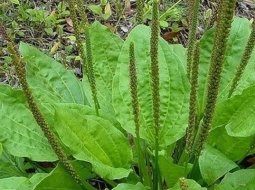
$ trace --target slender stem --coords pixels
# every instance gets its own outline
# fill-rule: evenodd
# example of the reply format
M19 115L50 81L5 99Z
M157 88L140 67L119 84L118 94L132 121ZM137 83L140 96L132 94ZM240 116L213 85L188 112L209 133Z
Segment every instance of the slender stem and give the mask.
M91 91L95 109L96 115L99 115L99 108L100 108L97 96L97 91L95 78L94 73L93 62L91 46L90 37L89 25L85 11L81 0L70 0L68 1L69 5L71 14L70 15L73 22L73 25L77 43L77 46L83 62L83 76L87 75L90 86ZM84 22L84 29L86 44L86 57L85 55L83 46L80 32L78 23L77 12L75 7L75 3L77 3L77 9L80 16L81 14L82 22Z
M139 0L135 1L137 2L137 14L136 19L138 23L138 24L142 24L143 22L143 14L144 0Z
M197 102L197 94L198 74L198 70L200 51L200 47L199 42L196 42L194 51L192 59L191 76L190 83L191 81L191 86L189 108L189 115L188 126L186 134L186 146L185 148L188 154L189 155L193 153L193 149L192 149L194 141L195 136L197 132L196 122L197 116L197 110L196 106Z
M241 59L240 64L237 70L234 78L232 82L231 88L228 95L228 98L230 98L232 94L235 90L236 89L241 78L244 70L247 65L253 51L255 44L255 23L253 20L252 26L252 30L245 48L245 50Z
M29 108L33 115L39 127L40 127L52 148L60 161L64 166L64 167L71 177L84 189L89 189L93 190L94 188L81 179L77 172L75 170L63 148L59 142L56 136L52 131L42 114L38 107L31 90L28 85L26 78L25 62L21 59L21 56L14 43L9 37L6 32L5 28L3 27L1 23L0 24L0 33L2 33L4 38L8 41L7 46L8 44L8 50L12 58L15 68L25 96L28 103Z
M89 23L85 11L82 0L76 0L77 4L77 8L78 12L81 17L83 22L84 22L84 30L86 42L85 46L86 48L86 52L87 60L86 58L88 79L90 84L90 86L92 93L96 115L100 116L99 115L99 108L100 108L97 96L97 91L95 78L93 64L92 50L91 45L90 36ZM83 51L83 50L84 49L80 50Z
M197 25L198 21L199 5L200 0L195 0L194 4L191 6L194 7L190 14L192 13L191 25L189 29L188 47L187 50L187 73L188 79L190 79L191 69L193 62L192 64L193 52L196 39ZM192 0L191 2L193 2Z
M70 12L70 16L72 20L73 24L74 32L76 40L77 46L80 56L82 60L82 63L83 77L86 75L87 75L87 65L85 53L84 48L82 41L81 34L79 28L79 24L75 7L75 2L74 0L71 0L67 1L69 6Z
M236 0L222 0L219 6L219 10L218 21L217 21L213 47L209 72L207 89L207 93L206 102L203 120L201 127L201 132L200 130L198 141L195 146L196 146L196 156L199 156L202 149L206 140L210 130L215 108L217 101L217 99L223 64L225 58L225 54L227 47L227 42L230 31L232 21L234 13L235 4Z
M87 26L85 26L85 30L86 42L86 48L87 60L88 72L88 76L90 87L92 92L93 102L94 100L94 105L97 117L98 115L99 117L99 108L100 108L97 96L97 91L95 78L94 73L93 63L92 58L92 52L90 38L90 34L89 27Z
M147 186L149 186L151 180L147 171L146 168L145 160L143 152L141 148L140 139L140 130L139 109L138 90L138 83L137 78L136 63L134 49L134 43L132 42L130 43L129 52L129 62L130 60L129 69L130 84L132 103L133 112L135 127L135 132L136 136L134 141L136 150L138 155L138 166L140 178L141 182L142 182Z
M153 177L153 188L154 190L158 190L158 184L159 182L158 177L160 172L159 171L158 161L159 143L160 118L160 104L159 83L159 73L158 52L159 32L158 6L158 0L154 0L153 3L152 14L151 35L150 47L151 63L151 69L152 89L152 95L153 115L155 132L154 136L155 142L154 146L155 154L154 164Z

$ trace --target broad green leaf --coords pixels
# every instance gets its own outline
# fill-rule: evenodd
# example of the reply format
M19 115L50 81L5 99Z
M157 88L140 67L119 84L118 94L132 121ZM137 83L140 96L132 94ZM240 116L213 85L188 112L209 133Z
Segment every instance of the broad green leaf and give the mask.
M0 179L0 189L3 190L19 190L17 189L19 185L23 183L23 182L27 180L27 178L25 177L12 177L8 178Z
M251 26L250 22L246 19L242 18L235 18L233 22L228 41L227 51L226 51L224 64L222 73L220 86L219 93L219 101L226 99L228 95L229 90L237 68L239 64L251 31ZM205 102L207 81L208 74L211 55L212 46L213 42L214 32L214 28L205 33L203 37L200 41L201 47L201 52L199 70L199 86L198 90L199 102L199 115L203 112ZM236 92L234 93L241 93L242 90L255 83L255 77L253 73L255 68L255 64L253 64L255 60L255 53L254 51L241 80Z
M0 162L0 179L5 178L17 176L17 177L24 176L26 175L20 171L17 167L10 163L5 163L1 161Z
M255 86L248 87L250 88L245 89L241 95L237 95L230 99L229 99L222 104L220 105L218 113L222 113L217 115L219 116L216 118L216 122L219 122L223 124L227 122L226 129L228 133L230 136L243 137L251 136L255 134L255 127L254 129L255 121ZM224 118L221 116L224 115Z
M189 172L190 172L191 168L191 167L189 164L185 173L185 167L174 164L170 159L165 157L166 156L160 155L159 156L159 165L160 171L166 182L169 188L175 185L176 181L181 177L186 177Z
M186 179L186 183L188 187L188 190L207 190L207 188L203 187L202 187L195 181L191 179ZM181 188L179 182L177 182L173 188L167 189L170 190L183 190L183 188Z
M17 190L34 190L34 189L42 180L48 176L48 174L46 173L38 173L34 174L31 178L28 178L21 183L19 185L17 188Z
M93 12L100 15L102 12L102 8L100 6L96 5L89 5L88 8Z
M59 189L64 190L82 190L81 186L75 182L73 178L71 177L69 173L67 173L65 169L62 165L63 164L58 164L56 168L46 177L33 189L36 190L55 190Z
M100 0L100 5L105 6L107 4L108 0Z
M49 174L46 173L36 173L38 174L34 174L31 178L21 177L12 177L8 178L0 179L0 189L3 190L34 190L34 187L44 178Z
M255 170L253 169L242 169L244 170L239 170L233 173L228 173L221 182L220 184L215 186L215 190L254 190L255 184Z
M113 103L117 118L127 132L134 134L135 129L133 120L129 80L130 82L129 71L129 47L130 41L134 43L138 83L138 96L140 108L141 137L154 142L154 130L152 108L152 101L150 69L150 31L149 27L140 25L132 30L125 42L120 55L118 64L113 82ZM178 58L175 53L177 47L179 51L185 51L185 49L174 45L169 46L163 39L160 39L159 44L159 55L160 91L160 121L161 125L160 138L160 146L163 147L170 145L184 135L187 123L189 87L182 61L185 61L185 58ZM181 53L177 53L178 56Z
M87 106L80 106L79 104L67 103L57 103L53 104L47 105L47 107L51 107L49 108L54 110L53 116L55 113L55 109L56 107L60 107L62 109L71 110L69 109L74 110L81 109L81 107L82 107L83 111L82 114L87 115L93 115L93 117L96 113L94 108L92 107ZM122 128L120 124L116 119L114 116L110 115L107 113L100 113L100 117L111 122L113 126L120 130L124 134L126 134L124 130ZM84 107L86 108L84 109L83 109Z
M114 179L122 178L127 177L130 171L129 166L132 156L131 148L126 137L108 120L102 118L94 115L89 115L83 114L87 112L92 108L86 106L78 105L69 108L66 106L56 105L55 122L55 128L62 142L70 149L70 153L77 159L91 163L94 171L103 178Z
M101 14L101 16L104 20L108 20L106 19L110 18L111 14L109 13L103 13L105 14Z
M214 182L228 172L237 167L239 166L236 164L227 157L222 153L219 151L208 145L207 145L202 152L202 153L199 158L199 165L201 174L205 182L209 185L213 184Z
M21 90L13 90L10 86L4 85L0 85L0 121L1 119L0 132L1 130L0 138L3 144L3 147L11 154L18 157L27 157L33 160L38 161L55 161L57 158L51 147L48 142L40 128L37 124L27 106L26 100Z
M101 109L107 112L110 112L114 114L113 110L112 101L112 82L115 72L118 61L118 57L121 51L124 42L120 37L112 33L109 29L98 22L95 22L91 27L90 31L91 49L92 47L93 65L94 71L98 94L99 103ZM91 95L92 94L90 88L87 76L83 77L83 82L86 93L91 105L93 105L93 99Z
M251 86L243 91L242 95L236 95L231 98L221 102L217 106L212 124L213 129L210 133L208 142L222 152L229 158L233 160L237 160L244 157L247 153L251 145L255 139L255 132L254 128L255 122L255 86Z
M67 70L59 63L52 58L44 54L34 47L24 43L20 43L20 51L23 57L23 59L26 63L27 79L30 87L33 92L36 99L40 102L44 101L44 103L52 102L52 101L73 103L86 104L87 100L80 82L75 76L73 72ZM44 95L45 91L47 91L47 96Z
M218 150L223 153L230 159L234 161L236 161L242 159L246 156L249 151L251 146L254 142L255 138L254 136L246 137L232 137L228 135L226 130L225 127L221 127L216 128L211 131L208 140L207 139L208 144L209 144Z
M3 146L1 142L0 144L0 156L2 156L3 150Z
M54 123L54 113L55 111L53 106L52 105L56 103L63 103L62 100L58 99L58 97L53 94L45 89L37 88L33 88L33 92L34 98L35 96L37 100L37 104L44 117L49 125L52 126Z
M129 189L132 190L130 189L135 190L147 190L151 188L146 188L143 184L139 182L140 183L135 184L137 185L123 183L116 185L118 186L112 189L115 190L127 190Z
M11 155L5 150L4 149L3 153L0 158L0 179L4 178L13 177L27 177L25 170L23 170L22 166L24 166L24 162L21 162L21 160L24 161L24 159L22 158L18 158Z
M83 161L76 160L71 162L75 170L80 177L84 180L94 179L98 177L97 174L95 174L92 170L92 165L90 163Z

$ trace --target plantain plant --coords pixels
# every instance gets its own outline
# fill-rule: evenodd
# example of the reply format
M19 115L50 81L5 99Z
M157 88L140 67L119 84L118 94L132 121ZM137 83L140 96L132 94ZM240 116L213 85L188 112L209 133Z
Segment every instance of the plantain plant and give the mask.
M139 1L138 25L132 29L127 38L123 40L97 21L89 25L81 1L68 1L74 26L77 42L83 65L83 81L78 80L72 72L53 59L28 44L20 42L18 50L1 24L0 32L8 43L8 49L22 88L3 84L0 85L0 108L1 128L0 139L0 189L26 189L30 190L53 189L97 189L93 184L95 180L102 179L109 189L120 190L135 189L139 190L152 189L192 190L207 189L223 190L234 189L252 189L255 185L255 171L253 163L247 168L242 164L246 157L255 154L255 79L254 24L243 18L233 17L235 0L222 0L218 6L218 14L215 26L207 31L198 42L195 38L199 1L189 1L190 9L189 13L191 28L188 49L179 44L169 44L159 36L158 1L153 0L153 19L150 27L143 25L142 9L143 1ZM37 170L28 174L25 163ZM82 19L82 27L78 26L78 14ZM42 162L50 164L51 168L43 167ZM81 37L81 32L85 32L85 42Z

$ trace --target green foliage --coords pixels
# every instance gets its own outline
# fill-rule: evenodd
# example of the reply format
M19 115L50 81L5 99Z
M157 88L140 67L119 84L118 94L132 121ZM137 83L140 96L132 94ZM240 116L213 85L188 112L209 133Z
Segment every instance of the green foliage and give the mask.
M44 190L57 189L76 190L82 190L82 189L79 184L76 183L68 173L66 173L64 167L60 164L58 164L54 170L53 170L48 174L43 177L35 187L34 190ZM65 179L63 180L57 180L59 179ZM81 165L78 166L81 167ZM84 176L84 177L88 178L85 176ZM85 173L84 170L83 172Z
M174 161L170 159L169 158L167 155L159 155L159 166L161 173L165 180L168 187L171 187L175 185L176 181L178 181L178 179L184 176L188 176L187 175L190 171L192 167L190 164L188 167L188 169L187 169L183 166L178 165L172 162Z
M102 111L115 114L112 103L112 83L115 72L118 62L118 58L121 52L121 49L123 45L123 40L118 36L113 34L105 27L98 22L95 22L91 27L91 46L93 58L94 67L95 79L97 83L97 90L100 107ZM90 89L89 82L87 77L85 77L82 82L87 93L86 94L90 104L93 105L92 93ZM103 40L97 40L101 38ZM100 33L96 31L101 31Z
M214 182L225 174L233 169L238 167L238 165L232 161L222 153L216 149L215 149L208 145L209 146L206 146L201 155L199 158L199 164L201 173L203 178L205 182L209 185L213 184Z
M88 9L92 11L94 13L98 15L105 20L108 20L112 14L111 6L109 2L106 1L108 0L101 0L100 5L88 5Z
M138 97L140 105L140 112L141 138L145 139L151 142L155 142L153 137L154 129L149 126L153 126L152 111L152 105L147 102L152 102L151 98L150 73L150 58L148 57L150 50L149 42L150 32L150 28L140 25L133 29L124 43L119 59L119 63L117 67L113 82L113 103L117 118L125 130L134 135L135 130L132 112L131 99L129 85L129 75L128 68L125 64L129 62L129 44L132 40L136 49L135 54L137 64L138 90ZM181 63L181 61L185 62L185 57L179 57L175 56L175 52L179 53L186 50L178 45L173 45L169 46L163 39L160 39L159 44L159 61L160 63L159 68L161 103L160 105L161 109L160 119L162 130L161 128L159 142L161 147L165 147L173 143L184 135L186 126L188 107L188 99L189 85L185 73L185 69ZM181 101L176 101L177 98Z
M188 186L188 190L205 190L208 188L202 187L195 181L190 179L187 179L186 182ZM175 183L177 184L168 190L183 190L183 187L182 189L179 182L177 183Z
M36 174L35 174L29 178L25 177L12 177L8 178L0 179L0 185L1 189L6 189L17 190L21 189L26 190L30 190L35 188L48 174L44 173L38 173Z
M5 11L10 10L15 12L11 17L5 16L3 20L5 22L9 20L10 19L12 23L12 30L8 31L13 35L15 36L24 37L26 34L26 28L32 28L32 31L36 33L36 31L41 30L43 30L45 34L52 37L53 36L57 33L60 35L64 34L63 33L63 22L66 16L70 15L70 13L67 8L63 2L61 2L56 6L56 10L52 11L51 12L47 10L47 6L41 6L40 9L36 8L34 8L34 4L30 2L21 1L15 0L10 0L10 3L12 3L12 6L6 7L4 9ZM6 13L2 13L0 14L4 14L8 15ZM13 5L15 4L16 6Z
M27 157L33 160L38 161L53 161L57 159L57 158L52 149L48 143L42 132L38 127L31 113L28 108L25 98L21 90L16 90L7 85L1 85L0 87L1 91L0 95L1 111L0 109L1 125L0 127L2 132L0 137L4 148L8 150L9 153L15 156L22 157Z
M235 72L237 67L240 62L244 49L250 35L242 35L245 33L249 34L251 30L250 24L247 19L235 18L232 24L232 28L230 32L226 53L226 57L223 64L223 72L220 84L218 99L218 101L223 101L221 100L227 99L228 93L230 89L232 80L234 78ZM200 97L199 102L199 107L198 109L201 115L204 108L204 101L206 91L205 91L207 83L207 79L211 56L212 47L213 43L213 37L215 29L213 28L206 32L200 41L201 48L201 52L199 70L199 77L198 96ZM252 73L255 64L248 64L243 74L243 76L239 82L239 85L234 94L239 94L246 88L254 84L255 79ZM255 57L253 52L249 63L254 62Z
M253 189L255 180L254 169L246 169L240 164L245 157L254 153L255 133L254 127L255 119L254 113L255 105L254 51L251 57L235 91L232 96L228 98L229 90L249 37L243 33L252 31L247 19L235 18L231 27L226 49L222 75L220 83L218 101L214 103L215 111L206 145L197 161L186 160L184 147L178 145L183 142L188 122L190 83L186 74L186 56L187 50L180 45L172 45L160 38L158 42L158 65L159 83L157 87L159 91L159 147L157 160L155 156L155 136L152 88L151 53L150 37L152 29L143 25L136 26L124 41L98 22L93 23L89 29L93 67L97 85L98 99L100 106L99 115L94 108L89 81L85 76L81 82L76 78L72 72L56 61L28 44L21 42L19 49L22 56L22 61L26 62L26 79L33 96L47 123L56 136L76 171L84 182L97 178L101 178L114 190L136 189L140 190L151 189L155 184L147 183L146 176L152 178L152 173L157 163L160 171L158 189L188 190L211 189L220 190L237 189ZM0 88L0 117L1 121L0 130L0 189L23 189L27 190L58 189L84 189L75 182L65 169L62 163L55 164L58 158L33 117L23 91L1 83ZM201 48L198 73L197 112L194 131L203 122L210 58L216 29L212 28L206 32L200 41ZM133 112L129 69L130 55L134 56L137 84L137 93L139 116L135 122L139 122L140 144L140 149L133 149L133 139L136 135ZM52 168L39 167L42 161L53 164ZM31 173L26 170L32 166L37 170ZM141 173L137 173L137 166L144 167ZM144 157L144 163L139 165L140 159ZM100 1L105 7L106 1ZM133 48L130 53L130 42ZM27 166L26 159L31 162Z
M120 184L116 187L112 189L115 190L124 190L128 189L137 190L147 190L150 188L146 188L143 184L139 183L135 184L137 185L129 184Z
M230 189L239 190L245 189L246 190L251 190L253 189L255 184L255 180L254 169L247 169L245 170L240 170L232 173L228 173L221 182L220 184L215 186L215 189L218 190L226 190Z
M181 2L180 0L175 3L168 1L165 2L163 8L162 7L159 13L159 19L160 27L164 29L170 27L173 29L171 30L177 32L182 29L179 27L173 27L173 26L177 24L177 21L182 21L182 20L184 16L184 10L183 5L179 5L181 4ZM150 1L145 1L143 10L144 14L144 18L149 19L147 20L152 20L152 4L154 0L148 0ZM171 27L171 24L169 23L172 23L172 27Z
M110 179L117 179L127 177L130 171L128 168L130 164L129 164L132 158L132 153L127 140L123 134L109 121L98 116L92 111L90 107L64 104L62 105L55 106L55 112L54 116L55 120L54 127L63 143L69 148L71 154L78 160L86 161L92 164L92 168L100 177Z

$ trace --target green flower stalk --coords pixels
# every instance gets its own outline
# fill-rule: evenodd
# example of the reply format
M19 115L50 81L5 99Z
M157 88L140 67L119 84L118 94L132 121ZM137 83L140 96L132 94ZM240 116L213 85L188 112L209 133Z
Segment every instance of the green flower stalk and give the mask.
M139 0L135 1L137 2L137 12L136 19L138 24L143 24L143 14L144 0Z
M136 68L136 64L134 50L134 43L132 42L130 43L129 52L129 58L130 62L129 67L130 85L132 102L133 112L135 127L135 135L136 133L135 141L135 145L138 156L139 174L140 174L141 182L148 186L150 185L151 178L150 177L146 169L145 159L141 148L140 139L140 128L139 113L139 109L138 90L137 73Z
M188 8L191 9L188 14L192 14L191 21L190 19L189 36L188 40L187 55L187 75L189 80L190 78L192 63L192 59L194 48L194 47L196 40L197 25L198 21L199 5L200 0L192 0L188 2L190 3L189 4L193 3L192 5L188 5L194 7L192 8Z
M189 187L185 178L183 177L181 178L179 178L179 182L180 188L182 190L188 190L189 188Z
M95 107L96 114L99 115L99 110L100 108L97 96L97 91L95 78L94 73L92 53L91 47L90 36L90 32L88 27L86 25L85 27L86 45L87 62L88 70L88 78L90 86L92 93L92 95Z
M77 2L77 9L80 16L81 16L82 22L85 22L83 23L87 26L89 26L89 24L85 10L83 4L84 1L80 0L75 1Z
M250 58L255 45L255 23L253 20L252 26L252 30L247 43L245 49L243 56L242 56L240 64L237 70L234 78L232 82L232 83L228 96L229 99L236 88L237 88L239 80L241 79L243 72L246 66L247 65Z
M139 112L139 106L137 86L137 75L135 61L134 43L132 41L129 46L129 71L130 85L132 102L133 112L135 126L136 142L135 144L138 156L139 164L141 163L140 152L141 154L140 139L140 131ZM141 175L141 168L139 165L139 172Z
M67 156L57 139L57 138L48 125L37 105L35 101L31 91L26 80L25 72L25 64L21 58L19 51L16 49L15 45L11 39L9 37L6 32L5 28L0 23L0 33L2 33L4 38L7 40L8 50L8 51L11 56L14 66L25 96L27 100L30 109L37 123L40 127L48 141L51 146L58 157L60 161L64 166L68 173L72 176L75 181L83 187L83 189L94 189L94 188L81 179L74 169Z
M76 1L74 0L69 0L71 1L68 1L71 15L70 13L71 18L73 21L73 25L75 33L77 44L78 49L80 54L83 61L83 70L86 75L87 75L91 90L95 108L96 114L99 115L99 108L100 108L97 96L97 91L95 78L94 74L93 61L92 55L90 38L89 25L85 11L81 0L77 0L78 13L81 15L82 21L83 23L84 21L84 29L86 44L86 57L85 55L81 37L78 22L77 14L75 9L75 5Z
M220 0L215 0L216 5L215 10L214 10L209 22L206 28L207 29L208 29L212 28L214 24L217 19L219 4L220 4Z
M188 23L190 26L192 19L193 12L194 10L194 6L195 0L189 0L187 1L188 7L188 16L187 14L188 18Z
M153 114L155 133L154 138L155 136L155 165L153 175L153 189L156 190L158 189L158 180L159 172L158 161L159 141L160 121L160 104L159 83L159 68L158 57L159 29L158 4L158 0L154 0L153 3L152 14L151 33L150 46L151 66L152 91L152 96Z
M130 43L129 52L129 61L130 59L129 70L130 83L131 93L132 103L134 119L135 127L136 137L138 138L140 137L139 132L139 128L140 124L139 119L139 103L138 99L137 80L137 75L135 59L134 50L134 43L132 42Z
M219 12L218 19L215 32L214 41L212 52L210 67L208 79L207 92L206 102L205 107L203 121L201 126L197 144L196 149L196 156L198 157L203 147L208 135L210 129L217 100L221 74L227 46L227 42L230 31L232 21L234 13L234 11L236 0L222 0L219 6Z
M73 24L74 31L76 39L77 45L78 50L80 54L80 56L83 62L83 74L87 75L87 67L86 58L83 45L82 42L81 34L80 33L78 21L77 14L75 10L75 0L69 0L71 1L67 1L69 6L70 12L70 16L72 20Z
M139 154L141 152L140 143L140 130L139 111L139 103L138 99L137 80L137 75L135 59L134 50L134 43L132 42L130 43L129 52L129 61L130 59L129 69L130 85L132 102L133 112L135 127L135 132L137 141L136 146L138 147L136 147L139 159L139 163L140 163L140 159ZM139 167L139 171L141 168L142 167ZM142 173L141 171L138 173Z
M191 154L192 150L192 146L194 141L195 134L193 134L197 131L196 126L196 117L197 113L196 112L197 94L198 76L199 57L200 55L200 46L199 42L196 42L194 51L192 68L191 69L191 81L190 79L191 85L190 99L189 104L190 102L189 109L189 116L188 127L186 137L186 150L188 154Z

